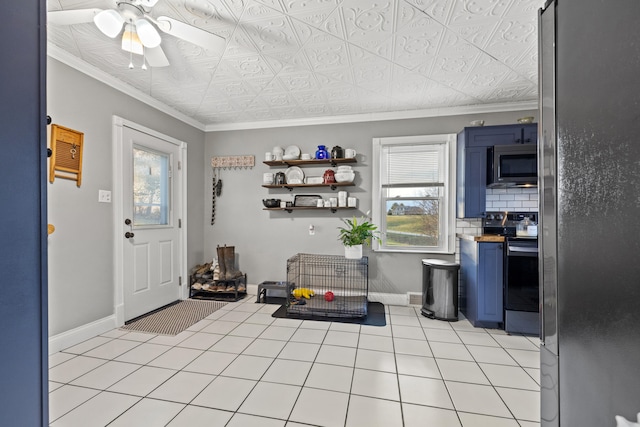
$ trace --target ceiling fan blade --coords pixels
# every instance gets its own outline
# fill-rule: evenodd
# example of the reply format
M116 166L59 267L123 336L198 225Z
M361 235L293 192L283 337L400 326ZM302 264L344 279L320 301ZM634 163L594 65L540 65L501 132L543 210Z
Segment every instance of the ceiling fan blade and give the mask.
M101 12L103 9L94 8L89 9L64 10L56 11L51 11L47 13L48 22L58 25L70 25L93 22L94 16Z
M149 66L154 67L164 67L169 66L169 62L161 47L159 46L154 48L145 48L144 52L146 61L148 62Z
M164 32L204 48L222 51L226 44L226 40L222 37L185 23L166 16L161 16L156 19L159 28Z

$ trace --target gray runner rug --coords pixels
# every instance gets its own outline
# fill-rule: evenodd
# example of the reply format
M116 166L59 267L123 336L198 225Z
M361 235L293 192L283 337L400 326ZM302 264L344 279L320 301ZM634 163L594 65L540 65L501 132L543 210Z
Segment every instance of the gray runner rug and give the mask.
M187 299L166 307L151 313L132 320L119 329L123 330L144 332L162 335L169 335L173 336L185 330L227 304L226 302Z

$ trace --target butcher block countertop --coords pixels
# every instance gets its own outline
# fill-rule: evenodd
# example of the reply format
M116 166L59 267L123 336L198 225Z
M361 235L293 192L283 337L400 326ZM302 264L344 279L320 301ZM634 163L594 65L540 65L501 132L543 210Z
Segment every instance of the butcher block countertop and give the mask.
M488 234L478 235L465 234L461 233L457 233L456 236L461 239L479 242L504 242L505 240L504 236Z

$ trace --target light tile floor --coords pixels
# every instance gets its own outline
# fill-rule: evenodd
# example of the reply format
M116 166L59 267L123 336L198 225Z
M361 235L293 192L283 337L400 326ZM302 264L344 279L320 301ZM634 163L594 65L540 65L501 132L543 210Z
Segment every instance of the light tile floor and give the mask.
M280 306L257 304L249 297L242 301L229 304L177 336L171 337L114 330L50 356L50 423L55 427L125 426L146 427L164 426L289 427L317 426L330 427L525 427L540 426L538 338L508 335L504 331L475 328L465 319L450 323L425 318L413 307L386 306L387 327L379 327L305 320L275 319L270 315Z

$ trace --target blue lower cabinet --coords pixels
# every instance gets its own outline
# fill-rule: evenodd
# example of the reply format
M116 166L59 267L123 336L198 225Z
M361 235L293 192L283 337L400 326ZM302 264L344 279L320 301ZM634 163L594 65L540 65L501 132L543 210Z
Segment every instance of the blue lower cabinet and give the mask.
M461 257L460 262L460 290L461 310L465 316L475 327L501 328L504 320L503 313L503 243L479 242L461 239L460 244Z

